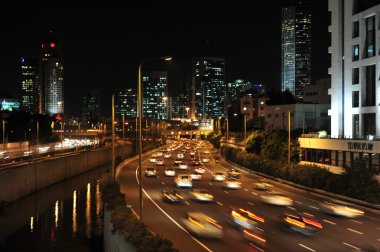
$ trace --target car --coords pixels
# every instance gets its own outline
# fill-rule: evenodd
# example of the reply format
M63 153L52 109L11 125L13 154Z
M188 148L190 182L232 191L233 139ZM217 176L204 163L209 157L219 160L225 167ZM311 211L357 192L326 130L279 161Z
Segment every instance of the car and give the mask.
M205 189L193 189L190 193L190 195L191 199L203 202L212 202L214 199L213 195L211 195L209 191Z
M190 164L193 166L200 166L201 164L202 163L198 160L199 161L194 161Z
M163 153L161 152L156 152L156 157L162 157L163 155Z
M225 181L226 177L224 173L220 172L216 172L213 176L213 180L219 182Z
M264 223L265 219L261 217L246 209L242 208L235 207L231 207L227 214L226 213L227 218L227 222L231 225L241 230L245 229L247 230L251 230L255 229L258 225L260 223Z
M261 179L263 180L258 180L254 182L254 188L257 190L265 191L269 190L273 188L273 185L266 180Z
M294 213L284 213L280 215L281 222L283 227L290 230L304 234L309 236L318 234L322 229L323 228L320 222L314 218L310 218L309 216L305 216L296 212Z
M170 153L166 153L165 155L164 153L164 158L168 159L169 157L170 159L171 155Z
M203 152L205 153L203 154L209 154L211 153L207 150Z
M233 178L239 178L241 174L241 172L236 169L231 169L228 171L228 175Z
M150 168L146 168L145 171L145 176L148 177L156 177L157 175L155 168L149 167Z
M223 238L223 229L222 227L217 221L210 217L200 212L188 212L186 218L182 221L186 229L191 233L199 237L206 238L214 238L219 239Z
M190 156L195 156L196 153L194 152L190 152Z
M263 252L267 242L265 231L262 229L258 227L255 228L251 230L247 229L243 229L242 232L243 237L249 242L260 248L259 250Z
M194 172L195 173L191 173L190 176L192 180L201 180L202 176L201 174Z
M162 195L163 201L173 203L177 203L182 201L183 200L183 196L177 191L172 189L165 188L162 192Z
M182 162L182 160L178 159L177 159L172 162L175 164L181 164Z
M326 201L320 204L320 209L321 211L331 215L340 216L348 218L355 218L360 217L364 215L364 211L355 208L345 204L346 203L340 202Z
M193 170L197 173L200 174L204 174L206 171L206 169L201 166L197 167Z
M164 166L164 160L162 159L157 159L156 161L156 165L159 166Z
M165 171L165 176L172 177L176 176L175 175L175 169L171 168L166 168Z
M177 159L184 159L184 154L182 153L178 153L177 155Z
M149 160L150 163L156 163L156 158L155 157L151 157Z
M208 158L202 158L202 162L205 163L207 163L211 160Z
M225 181L224 188L231 189L240 189L241 187L241 183L238 179L234 178L230 178L226 180Z
M188 169L188 165L186 164L179 164L179 169L183 170L187 170Z
M191 188L192 186L192 180L190 176L186 174L179 174L175 179L175 183L177 187L186 187Z
M276 192L269 192L268 194L264 195L261 196L261 200L266 203L269 204L281 206L289 206L293 205L293 201L291 198L284 194Z

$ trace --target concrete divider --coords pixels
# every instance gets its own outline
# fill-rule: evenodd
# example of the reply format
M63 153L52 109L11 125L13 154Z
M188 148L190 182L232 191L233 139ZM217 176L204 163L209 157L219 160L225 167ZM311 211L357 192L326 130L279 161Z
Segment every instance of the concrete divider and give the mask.
M84 172L103 165L111 161L112 161L112 148L100 148L94 150L77 152L72 154L37 161L33 161L29 163L23 163L4 170L0 170L0 202L10 203L32 193L48 186L59 182ZM119 145L116 149L116 156L127 156L133 152L133 146L128 144L125 148Z

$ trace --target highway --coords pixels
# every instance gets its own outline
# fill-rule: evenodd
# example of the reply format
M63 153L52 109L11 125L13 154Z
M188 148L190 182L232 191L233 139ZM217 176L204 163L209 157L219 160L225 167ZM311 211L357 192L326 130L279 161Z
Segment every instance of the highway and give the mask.
M197 202L190 199L189 193L191 189L177 189L184 197L184 202L180 204L171 204L162 201L161 190L166 187L175 188L174 177L165 177L164 172L165 167L173 167L173 158L180 149L171 152L172 158L164 159L165 166L157 166L153 163L149 163L150 153L143 155L143 171L148 167L157 168L158 177L143 177L143 189L144 193L143 206L143 220L153 232L159 234L172 241L175 247L182 251L293 251L380 251L380 211L373 210L358 206L354 207L365 212L364 216L353 219L338 217L321 212L320 204L329 198L286 185L271 181L275 191L283 193L293 199L293 205L287 207L270 205L261 201L261 196L268 192L256 190L252 184L260 177L242 172L240 179L242 186L239 190L226 190L221 182L214 182L211 174L219 171L225 173L233 167L222 159L219 154L205 141L205 146L197 150L197 155L200 161L205 157L210 158L210 162L201 164L206 168L206 172L200 181L193 181L193 187L208 189L214 197L214 202L209 203ZM230 225L226 220L226 214L231 206L247 209L266 220L258 226L265 232L266 246L260 246L243 238L241 231ZM199 211L211 217L221 224L224 235L222 239L206 239L195 236L186 231L183 221L187 212ZM137 172L138 160L136 158L124 164L118 172L118 180L122 191L126 196L127 201L138 214L139 210ZM314 236L308 236L283 228L280 216L281 213L298 211L305 216L319 220L323 227L320 233ZM189 149L185 153L185 160L189 158ZM189 170L193 170L194 166L189 166ZM210 154L204 154L207 149ZM181 171L177 173L185 173Z

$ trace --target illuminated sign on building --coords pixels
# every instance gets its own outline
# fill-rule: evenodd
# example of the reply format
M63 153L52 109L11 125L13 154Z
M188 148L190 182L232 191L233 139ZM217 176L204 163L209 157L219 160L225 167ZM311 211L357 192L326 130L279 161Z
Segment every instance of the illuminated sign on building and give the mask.
M20 102L18 100L14 99L2 98L4 99L0 99L0 110L3 111L18 111L20 108Z

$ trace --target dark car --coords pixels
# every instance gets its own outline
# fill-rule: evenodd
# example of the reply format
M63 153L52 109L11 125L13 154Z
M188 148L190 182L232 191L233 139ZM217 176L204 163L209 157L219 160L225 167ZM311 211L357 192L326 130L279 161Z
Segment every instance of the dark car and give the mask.
M162 191L162 195L163 201L171 203L177 203L182 201L183 199L183 198L178 191L171 189L166 188Z
M322 227L321 223L317 220L303 215L298 213L285 213L281 215L280 216L282 225L289 230L290 230L304 234L310 236L318 234L322 229Z

